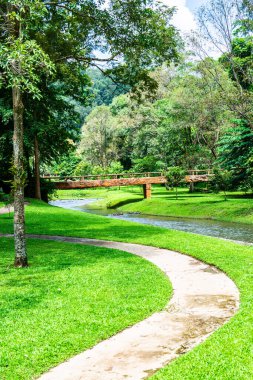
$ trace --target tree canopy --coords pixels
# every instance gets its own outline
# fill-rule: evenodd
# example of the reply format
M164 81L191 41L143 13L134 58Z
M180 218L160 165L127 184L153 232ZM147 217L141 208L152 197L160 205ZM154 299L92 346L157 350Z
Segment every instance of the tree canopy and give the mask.
M44 139L37 139L43 135L43 129L47 129L46 135L56 137L52 130L56 127L54 120L67 113L62 108L64 98L78 102L86 98L87 77L86 70L89 66L96 67L107 75L123 84L128 84L133 88L156 88L156 83L149 74L150 70L166 61L178 60L178 35L170 23L174 11L152 0L113 0L109 1L93 0L64 1L30 0L2 0L0 4L0 88L7 88L7 98L12 98L14 130L13 144L14 150L12 171L14 175L14 230L16 253L15 266L27 266L27 260L24 235L24 190L26 173L24 159L24 127L29 130L26 136L32 136L34 140L35 172L39 186L39 147ZM11 117L7 121L8 111L3 110L1 123L8 124ZM57 136L63 136L62 141L66 141L67 134L58 128ZM46 100L48 96L52 97L54 105ZM71 112L71 107L65 106L69 116ZM53 94L56 87L61 95ZM43 151L48 152L47 143ZM35 192L40 196L40 190ZM102 66L106 61L107 67ZM56 149L52 147L52 152Z

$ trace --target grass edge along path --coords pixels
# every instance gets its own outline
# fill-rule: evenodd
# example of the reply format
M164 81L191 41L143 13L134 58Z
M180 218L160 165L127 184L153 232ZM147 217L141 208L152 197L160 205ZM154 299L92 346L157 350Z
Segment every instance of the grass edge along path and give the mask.
M148 246L92 239L64 237L46 235L36 235L36 238L54 240L60 240L85 244L119 249L136 254L152 262L165 272L172 281L173 296L164 311L156 313L149 318L107 340L67 362L60 365L41 377L40 380L56 380L61 379L84 380L91 379L118 380L126 377L136 380L146 379L148 373L154 373L154 369L161 368L166 363L188 351L207 338L207 333L211 334L232 317L238 309L239 303L239 293L234 283L223 273L191 257L175 252Z
M28 233L62 235L139 243L173 250L190 255L217 267L222 270L235 282L239 289L241 298L240 310L230 322L215 333L209 339L189 353L183 356L155 375L154 380L165 380L169 379L180 380L252 380L253 374L253 352L252 348L253 326L253 317L252 313L253 303L253 248L218 239L155 227L106 218L74 211L60 209L35 201L26 209L27 219L27 227ZM5 216L0 216L0 232L12 233L12 221Z
M8 266L13 253L13 239L0 238L1 249L5 252L1 255L0 278L1 285L0 310L0 380L24 380L33 379L50 368L83 351L95 345L99 342L161 310L165 307L172 293L172 289L167 277L156 266L137 256L118 250L66 243L28 239L28 252L31 266L27 269L18 270ZM146 287L147 283L153 284L151 288Z

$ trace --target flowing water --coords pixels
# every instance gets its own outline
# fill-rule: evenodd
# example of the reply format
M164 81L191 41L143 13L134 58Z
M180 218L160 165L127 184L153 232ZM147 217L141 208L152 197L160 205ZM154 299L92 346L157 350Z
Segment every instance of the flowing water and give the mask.
M79 200L58 200L50 202L51 205L73 210L78 210L84 212L130 221L171 229L194 233L209 236L213 236L215 237L253 244L253 226L247 224L227 222L223 222L203 219L175 218L163 216L153 216L142 214L126 213L122 213L118 210L112 209L103 210L99 209L90 209L88 205L98 200L96 199L81 199Z

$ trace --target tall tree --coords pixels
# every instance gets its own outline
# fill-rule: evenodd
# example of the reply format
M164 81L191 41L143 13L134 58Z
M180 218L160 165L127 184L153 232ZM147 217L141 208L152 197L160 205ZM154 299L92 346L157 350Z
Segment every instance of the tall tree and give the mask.
M170 61L177 58L177 46L178 40L175 29L169 24L174 11L152 0L112 0L108 2L93 0L61 1L33 0L1 0L0 5L1 30L0 39L0 57L1 83L5 82L12 89L14 130L14 193L15 215L14 219L15 253L15 266L26 266L28 262L25 244L24 201L24 185L25 179L23 149L23 119L24 111L23 96L28 93L37 98L41 95L39 84L45 80L41 72L52 73L55 68L55 76L60 80L73 73L80 72L90 65L95 67L111 76L113 80L118 79L123 83L128 83L133 87L138 83L142 83L142 87L147 86L154 89L156 84L149 75L149 70L165 61ZM94 54L99 50L105 54L105 58ZM106 69L101 65L106 62L110 67Z
M30 22L33 23L36 17L36 12L41 13L40 2L36 1L31 4L27 1L22 2L14 1L5 1L1 6L3 26L1 29L1 40L0 53L1 51L0 66L2 69L2 81L5 80L8 86L12 88L13 118L14 125L13 140L13 169L14 179L13 183L14 201L14 230L15 252L15 260L14 265L18 267L24 267L28 265L25 241L24 200L24 188L26 175L24 169L23 132L23 116L24 112L23 97L23 92L26 91L34 96L39 96L39 92L36 85L39 81L39 77L36 73L37 69L51 71L53 67L48 57L38 45L35 41L27 40L27 30L24 21L29 7L29 13Z
M237 114L238 119L247 119L249 124L253 129L252 108L253 97L248 85L252 86L252 34L250 30L250 19L252 22L252 13L250 13L250 2L239 0L208 0L200 9L198 15L200 34L191 39L195 47L195 51L202 60L208 56L213 47L220 56L220 62L224 64L225 68L229 71L231 79L233 80L235 89L231 95L224 97L224 101L231 111ZM222 88L218 73L213 73L217 84Z
M117 151L114 143L113 136L113 132L114 126L109 107L105 106L99 106L94 109L86 119L86 121L82 128L82 136L79 148L80 153L86 157L88 161L94 163L92 164L100 166L104 169L108 167L113 160L114 162L117 158Z

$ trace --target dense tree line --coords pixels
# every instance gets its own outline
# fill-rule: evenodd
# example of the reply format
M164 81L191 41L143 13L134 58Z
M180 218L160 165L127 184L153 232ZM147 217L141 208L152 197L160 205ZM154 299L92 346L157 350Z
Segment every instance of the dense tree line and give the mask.
M15 213L14 228L17 266L26 266L27 262L24 234L24 188L29 196L41 197L39 173L53 170L65 175L123 171L121 170L148 171L165 170L169 167L204 168L217 165L231 172L233 186L252 189L253 95L253 39L252 2L245 0L209 0L199 11L199 22L201 35L193 35L189 41L195 54L182 51L183 45L178 33L170 23L174 10L152 0L91 1L1 0L0 5L0 145L1 186L4 190L13 189ZM219 52L219 59L209 58L208 53L211 45ZM80 127L85 117L85 121L80 135Z
M27 180L27 174L29 167L29 153L25 159L29 148L33 146L36 183L36 195L40 198L39 179L39 157L50 158L61 153L71 141L73 131L72 127L79 123L76 102L82 101L83 106L87 95L87 85L88 77L86 73L88 67L97 67L114 81L131 87L135 92L148 88L153 92L157 84L149 75L150 69L159 66L165 61L170 62L178 59L178 35L171 23L173 10L151 0L113 0L109 1L85 0L72 1L22 0L1 0L0 5L0 74L1 108L0 120L1 126L1 142L7 155L2 157L2 161L10 158L9 149L5 145L9 144L10 128L14 124L13 143L13 156L9 165L13 176L12 186L14 197L14 230L16 255L15 266L27 266L27 259L25 241L24 202L24 190ZM97 52L104 53L102 57ZM24 141L27 147L24 151ZM102 66L106 61L107 67Z
M144 94L140 105L129 93L115 98L110 106L100 106L95 108L87 118L82 130L82 137L79 147L80 155L88 161L105 168L115 161L120 161L125 170L145 168L149 171L162 170L169 166L183 166L188 169L195 168L210 167L217 158L218 153L217 149L219 139L230 125L233 114L224 104L223 97L233 92L234 86L227 73L216 61L210 61L195 65L183 65L174 71L165 67L153 73L159 85L158 90L151 100L148 94ZM219 72L223 88L222 90L211 74Z
M158 84L157 92L151 94L142 90L142 97L137 102L130 92L114 98L111 104L95 107L88 116L82 128L82 136L77 153L78 163L73 172L79 175L93 172L117 170L158 171L174 166L180 166L186 169L199 169L216 166L232 172L232 184L234 188L253 189L252 170L253 142L252 138L253 122L253 65L252 4L247 1L212 0L200 9L199 14L200 31L205 38L203 42L200 36L191 38L195 55L199 58L193 61L187 55L177 67L163 66L151 74ZM220 56L217 60L206 55L204 44L217 48Z

